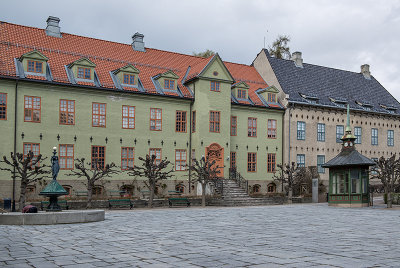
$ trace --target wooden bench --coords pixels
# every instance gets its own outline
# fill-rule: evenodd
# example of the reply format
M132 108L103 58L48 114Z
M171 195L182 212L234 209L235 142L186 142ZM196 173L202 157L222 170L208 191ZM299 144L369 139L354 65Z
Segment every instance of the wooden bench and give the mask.
M129 199L110 199L108 200L109 204L109 209L111 209L113 207L125 207L129 206L130 210L131 209L133 208L133 204L131 200Z
M190 205L190 200L189 202L188 198L170 198L168 199L169 207L176 206L185 206L189 207Z
M67 200L58 200L58 205L62 208L60 209L67 210L69 209L69 204L68 206ZM49 201L41 201L41 204L40 204L42 212L44 209L45 207L46 209L49 204Z

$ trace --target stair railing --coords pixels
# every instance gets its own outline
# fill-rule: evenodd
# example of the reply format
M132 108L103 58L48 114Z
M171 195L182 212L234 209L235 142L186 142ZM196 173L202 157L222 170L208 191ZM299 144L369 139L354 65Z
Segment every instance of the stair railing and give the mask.
M245 190L248 195L249 188L248 190L248 181L235 169L237 168L230 168L229 171L229 177L230 179L235 181L238 185L240 187Z

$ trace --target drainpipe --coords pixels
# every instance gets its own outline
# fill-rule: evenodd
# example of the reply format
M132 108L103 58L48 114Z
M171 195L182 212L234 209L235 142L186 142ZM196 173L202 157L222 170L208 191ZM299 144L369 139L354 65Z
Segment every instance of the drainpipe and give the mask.
M291 105L289 102L288 108L289 112L288 133L289 133L288 140L288 165L291 165L290 149L291 143L291 109ZM283 182L282 184L282 192L284 191ZM294 105L293 103L292 105ZM283 164L285 164L284 162Z
M15 109L14 116L14 145L13 152L15 158L16 153L17 125L17 114L18 108L17 104L18 96L18 80L19 82L18 78L16 81L15 90L15 100L14 109ZM16 173L16 169L14 165L13 170L13 179L12 205L12 212L14 212L16 211L15 204L15 195L16 179L15 177Z
M192 122L192 103L190 103L190 108L189 121L190 119L189 126L189 161L189 193L191 193L191 175L192 157Z
M191 168L190 168L192 165L192 126L192 110L193 102L191 102L190 105L190 114L189 116L190 120L189 127L190 125L189 134L189 183L189 193L191 193ZM193 92L195 98L195 83L193 83Z
M289 124L288 128L289 132L288 143L288 164L290 164L291 160L290 152L291 138L291 108L289 103ZM293 106L295 105L293 104L292 104Z

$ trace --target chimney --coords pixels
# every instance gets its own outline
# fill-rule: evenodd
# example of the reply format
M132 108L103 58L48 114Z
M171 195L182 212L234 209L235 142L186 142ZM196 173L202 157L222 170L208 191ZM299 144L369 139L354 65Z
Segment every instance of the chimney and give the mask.
M132 48L136 51L146 52L145 51L144 43L143 41L144 35L137 32L132 36L133 43L132 41Z
M292 53L292 55L291 60L293 60L297 68L298 67L303 68L303 64L302 53L300 52L296 52Z
M57 17L49 16L46 22L47 22L47 26L45 31L46 33L46 35L60 38L62 37L60 32L60 28L59 25L60 19Z
M361 66L361 72L366 79L371 79L371 74L369 68L370 66L368 64L364 64L362 65Z

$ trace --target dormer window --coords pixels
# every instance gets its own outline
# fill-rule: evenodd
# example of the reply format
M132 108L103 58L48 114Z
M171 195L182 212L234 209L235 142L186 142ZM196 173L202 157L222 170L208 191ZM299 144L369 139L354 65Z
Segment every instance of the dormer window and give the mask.
M78 67L77 78L86 79L91 80L91 70L90 68Z
M268 102L276 103L276 94L274 93L268 93Z
M27 76L38 76L45 77L49 80L51 80L51 74L49 71L49 67L47 64L48 58L37 50L36 50L29 52L22 55L16 62L17 71L21 77L25 78ZM34 77L30 77L28 78L32 78Z
M173 80L168 79L164 79L164 89L173 90L175 90L175 81Z
M37 73L43 73L43 62L39 61L28 60L28 66L27 70L28 72Z
M341 108L346 108L346 106L348 102L345 100L344 99L330 98L331 102L337 106Z
M238 98L245 99L247 98L247 94L245 89L238 89L237 96Z
M248 94L249 86L243 81L239 81L241 82L236 83L231 86L232 94L236 99L242 102L244 101L248 103L249 103Z
M121 90L131 90L131 88L135 88L139 90L141 90L139 87L140 82L139 81L139 71L137 68L130 64L110 72L110 74L113 80L116 87Z
M169 70L164 73L157 74L156 76L152 77L153 81L155 84L156 88L157 88L162 92L168 92L176 94L180 94L178 92L178 82L179 76L175 74L173 70Z
M210 88L211 91L219 92L220 90L220 82L211 81Z
M261 88L255 91L259 99L262 103L263 104L268 107L278 107L282 108L283 107L279 102L279 97L278 99L279 90L273 85L266 88Z
M301 97L305 99L308 103L313 104L318 104L319 100L319 98L315 96L307 95L300 93L299 93Z
M357 104L361 106L364 110L368 111L372 111L371 110L373 107L373 105L367 102L356 101Z
M135 78L135 76L131 74L123 74L123 83L129 85L134 85L135 83L134 84Z
M391 105L386 105L380 104L380 106L388 112L388 113L393 114L396 112L397 108L395 106Z
M66 69L68 77L73 84L85 83L86 86L87 84L88 83L93 83L93 86L101 86L99 79L95 70L96 66L96 64L87 58L82 58L73 62L66 66Z

